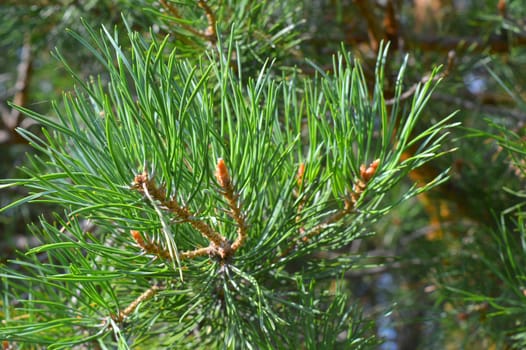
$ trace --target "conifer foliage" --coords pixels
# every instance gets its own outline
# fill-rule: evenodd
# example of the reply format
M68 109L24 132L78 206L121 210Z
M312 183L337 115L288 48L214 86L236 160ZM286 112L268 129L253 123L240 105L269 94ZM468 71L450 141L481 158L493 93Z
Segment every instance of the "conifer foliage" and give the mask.
M213 27L193 33L211 45L200 59L181 57L170 36L142 36L127 26L124 34L85 25L87 35L72 34L104 68L101 74L86 81L57 53L77 82L64 96L47 116L23 107L16 107L43 126L41 132L19 129L20 134L38 151L23 169L28 177L7 182L3 187L24 186L30 194L3 209L26 203L51 203L62 209L31 227L42 243L1 268L4 319L0 331L5 346L43 346L50 349L69 348L81 344L93 348L236 348L259 349L269 348L347 349L374 348L377 342L369 320L362 319L359 305L342 290L346 286L342 274L362 264L359 255L336 253L356 240L371 234L374 222L390 212L395 204L385 196L411 171L448 151L441 144L454 124L447 115L428 128L413 132L436 84L437 70L416 89L406 104L401 102L406 61L399 69L394 96L384 97L384 66L388 49L380 47L372 88L359 63L342 49L329 71L318 68L313 78L294 73L283 75L268 60L249 76L243 76L243 54L248 50L236 44L235 36L216 32ZM403 201L445 180L444 172L426 185L408 189L397 201ZM408 157L403 155L408 149L417 149ZM207 13L206 1L199 2Z

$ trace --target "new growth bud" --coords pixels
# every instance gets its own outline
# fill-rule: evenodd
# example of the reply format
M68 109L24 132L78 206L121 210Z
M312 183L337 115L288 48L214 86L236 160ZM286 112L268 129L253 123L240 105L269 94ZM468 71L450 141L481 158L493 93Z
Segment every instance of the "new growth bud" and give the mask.
M375 159L366 169L366 166L361 164L360 169L360 175L363 181L366 183L373 177L380 163L380 159Z
M228 170L224 161L222 158L218 158L218 162L216 167L216 171L215 175L218 182L222 188L226 188L230 186L230 178Z

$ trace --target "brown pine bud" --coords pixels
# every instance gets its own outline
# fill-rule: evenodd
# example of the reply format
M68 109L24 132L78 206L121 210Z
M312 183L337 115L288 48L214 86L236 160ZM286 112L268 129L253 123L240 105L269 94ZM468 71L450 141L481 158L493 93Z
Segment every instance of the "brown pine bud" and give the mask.
M218 182L222 188L226 188L230 186L230 178L228 170L224 161L222 158L219 158L218 161L216 168L216 172L215 175Z
M360 175L364 182L368 182L374 175L380 163L380 159L375 159L366 169L365 165L361 165L360 168Z
M144 246L144 241L139 231L135 230L131 230L130 233L133 238L140 247Z
M141 173L143 174L139 174L135 176L132 184L132 188L136 189L140 191L143 190L143 184L147 184L149 179L148 176L149 175L145 172Z

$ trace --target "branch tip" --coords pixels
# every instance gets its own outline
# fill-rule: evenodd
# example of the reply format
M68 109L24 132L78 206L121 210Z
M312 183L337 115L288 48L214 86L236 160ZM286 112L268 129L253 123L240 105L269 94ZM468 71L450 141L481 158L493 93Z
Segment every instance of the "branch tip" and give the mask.
M193 34L206 40L210 43L215 43L217 39L216 26L216 19L214 13L208 5L205 0L198 0L197 5L204 10L207 20L208 25L205 31L201 31L182 21L175 23L179 26L192 33ZM166 0L159 0L159 3L163 6L164 10L171 14L174 18L178 19L182 19L181 15L177 8L168 3Z
M188 223L202 234L206 238L218 245L225 241L225 238L215 231L205 222L198 219L193 215L188 208L180 205L174 196L168 199L166 197L166 191L164 187L159 187L149 178L147 172L142 172L144 173L135 176L132 184L132 188L145 195L149 199L156 210L165 209L182 221ZM160 206L156 205L155 202L159 202Z
M131 230L130 233L133 238L137 244L145 253L153 255L161 259L166 260L171 260L172 258L171 254L167 249L163 248L153 241L146 236L143 239L143 234L136 230Z
M231 181L229 173L223 158L218 158L215 175L218 182L222 188L226 190L231 184Z
M362 180L366 183L373 177L380 163L380 159L375 159L367 168L363 163L360 167L360 175Z
M175 197L167 198L164 186L157 186L153 180L149 178L148 174L145 170L142 174L135 175L131 188L145 195L158 212L162 209L167 211L178 218L181 222L188 223L210 241L209 247L205 248L198 248L192 251L188 251L177 255L176 258L186 259L190 259L201 256L208 255L217 257L222 262L227 261L245 242L247 235L247 227L244 216L238 203L239 196L235 192L229 172L225 162L222 158L218 158L215 175L216 179L222 189L221 193L226 199L230 208L228 213L234 220L237 226L237 238L232 244L223 236L217 232L209 225L205 222L196 218L188 208L180 205ZM130 233L137 244L144 252L151 254L163 259L173 259L169 252L156 243L151 241L137 230L131 230Z
M142 236L140 232L136 230L131 230L130 233L133 238L137 244L139 246L144 249L144 248L146 245Z
M235 192L229 172L223 158L218 158L215 175L218 182L222 189L222 194L226 199L230 208L229 214L235 221L238 228L237 232L238 234L236 239L228 249L220 245L216 245L227 251L227 255L233 253L243 245L247 235L247 227L244 215L242 214L240 206L238 202L239 195Z

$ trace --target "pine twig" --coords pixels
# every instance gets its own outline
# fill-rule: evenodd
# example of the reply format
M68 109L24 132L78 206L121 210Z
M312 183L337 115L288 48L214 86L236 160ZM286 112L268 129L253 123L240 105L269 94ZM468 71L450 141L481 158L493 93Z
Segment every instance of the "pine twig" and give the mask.
M360 178L355 184L352 191L351 196L353 202L352 205L354 206L359 199L366 188L367 184L374 175L380 163L380 159L375 159L367 168L363 163L360 167Z
M20 51L20 61L17 67L17 77L14 88L13 104L19 106L24 106L27 101L29 90L29 86L32 75L32 64L31 45L27 37ZM0 116L5 130L0 130L0 143L27 143L27 141L18 134L15 130L21 124L22 114L18 109L14 108L10 109L0 103Z
M123 310L119 312L118 316L112 318L117 322L121 322L137 309L140 303L144 302L152 298L159 290L163 289L162 287L154 285L148 289L144 292L129 305Z
M208 24L208 26L204 33L203 33L209 42L213 43L217 40L216 25L216 20L215 15L211 9L206 2L207 1L199 0L198 2L198 6L202 8L205 12L207 18Z
M147 197L157 214L161 223L162 229L166 242L168 246L168 250L172 259L173 266L174 270L176 269L175 262L179 268L179 272L181 280L183 280L180 258L179 260L179 253L169 226L166 222L164 218L163 214L161 210L157 205L156 201L149 192L148 188L147 183L142 183L142 190L143 194Z
M235 191L226 165L223 159L219 158L217 163L215 176L222 189L222 193L228 202L230 209L229 214L235 221L238 227L236 240L232 243L231 248L234 252L242 246L247 236L247 227L244 215L242 213L239 204L239 195Z
M177 25L197 36L198 36L210 42L211 43L215 43L217 39L216 26L216 20L215 15L211 9L205 1L199 0L197 5L204 10L207 20L208 26L205 31L201 31L196 29L189 25L183 22L181 23L178 22ZM160 3L174 18L181 19L182 17L179 11L165 0L159 0Z
M339 221L354 210L358 201L365 190L369 181L374 175L379 165L379 159L377 159L368 166L366 167L363 163L360 167L360 177L353 186L351 193L344 198L344 208L332 215L327 221L316 226L302 238L303 241L307 241L311 238L317 235L330 225Z
M149 193L153 199L159 202L163 208L165 208L171 212L183 222L188 223L201 233L206 238L220 248L226 242L225 238L213 230L209 225L202 221L197 219L187 208L180 206L175 198L167 200L165 191L163 188L159 188L153 181L149 179L147 173L143 172L142 174L135 176L132 188L135 189L144 194Z
M210 225L198 219L190 212L188 208L180 206L175 198L166 199L166 193L164 189L157 186L148 176L146 172L135 176L132 187L149 198L156 211L160 210L160 208L167 210L177 217L182 223L188 223L210 241L209 247L205 248L201 248L180 254L176 251L170 255L171 260L185 257L192 258L208 254L216 257L223 263L228 260L243 243L246 237L246 225L240 209L237 204L237 196L234 192L226 167L223 162L219 175L221 175L225 192L224 194L227 198L231 207L231 214L238 226L238 236L235 242L232 244L223 236L215 231ZM164 232L168 232L168 228L160 216ZM154 250L159 254L164 255L160 250Z
M354 210L359 199L365 190L368 183L375 174L381 160L377 159L370 164L369 166L361 165L360 170L360 179L355 184L352 191L344 199L344 207L331 216L325 221L315 226L307 232L301 235L299 240L290 245L279 257L283 257L287 255L301 243L305 243L322 232L332 224L337 223ZM298 223L298 218L295 219Z
M171 260L172 258L168 250L164 249L154 242L146 238L146 242L145 240L139 231L135 230L131 230L130 232L133 238L137 244L145 253L154 255L162 259L167 260ZM179 254L180 260L191 259L201 256L208 255L212 252L209 246L204 248L200 248L190 251L186 251Z
M344 208L338 211L331 216L324 222L319 224L306 233L301 237L301 241L306 242L310 241L314 237L320 234L324 230L331 225L341 220L342 218L351 213L354 208L354 203L355 203L354 199L350 200L349 198L344 198Z
M170 260L171 258L169 251L162 248L150 240L145 241L140 232L136 230L131 230L130 232L133 238L137 244L145 253L154 255L162 259L166 260Z
M186 251L181 253L181 258L184 259L192 259L200 256L211 255L213 252L211 248L212 247L206 247L202 248L198 248L194 250L190 251Z

